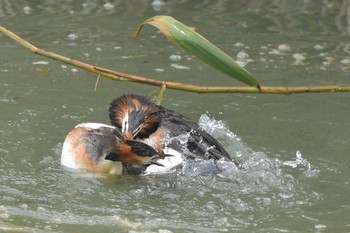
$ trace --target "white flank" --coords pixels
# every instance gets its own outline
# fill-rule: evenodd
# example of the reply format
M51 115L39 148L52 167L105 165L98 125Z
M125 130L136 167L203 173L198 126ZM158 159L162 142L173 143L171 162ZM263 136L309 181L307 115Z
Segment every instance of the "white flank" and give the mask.
M72 150L71 144L69 138L69 134L68 134L63 144L63 146L61 154L61 165L71 168L75 169L79 169L80 168L76 162L75 161L71 152Z
M183 159L181 153L178 152L170 148L168 148L164 150L165 155L166 154L169 154L173 156L166 157L163 159L161 159L157 160L157 162L165 166L160 166L152 164L153 165L148 166L144 173L144 175L156 174L160 174L170 172L174 169L179 166L183 163Z
M86 122L85 123L81 123L75 126L74 128L86 128L97 129L101 127L115 128L115 127L105 124L100 123Z

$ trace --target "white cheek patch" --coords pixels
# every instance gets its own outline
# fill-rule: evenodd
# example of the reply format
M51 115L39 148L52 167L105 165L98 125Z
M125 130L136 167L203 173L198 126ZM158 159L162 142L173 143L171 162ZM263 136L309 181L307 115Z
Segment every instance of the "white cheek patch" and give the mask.
M127 113L123 119L122 126L122 133L124 133L124 134L128 132L129 125L128 121L129 123L129 118Z

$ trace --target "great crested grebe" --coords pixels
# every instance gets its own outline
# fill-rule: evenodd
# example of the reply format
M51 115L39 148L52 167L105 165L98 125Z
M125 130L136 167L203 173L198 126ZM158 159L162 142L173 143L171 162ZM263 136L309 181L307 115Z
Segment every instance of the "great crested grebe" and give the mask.
M121 174L125 173L130 174L140 174L146 170L148 165L152 164L164 166L156 161L159 159L163 159L167 155L160 154L147 144L133 140L128 140L120 133L119 129L108 125L97 123L81 123L69 132L64 142L61 157L61 164L67 167L77 169L83 169L89 171L102 173Z
M198 158L232 161L230 156L220 143L213 137L205 131L196 123L192 121L180 114L173 111L152 103L147 96L139 94L126 94L114 99L111 104L109 110L109 114L112 124L121 130L123 134L130 138L146 143L155 149L158 153L162 154L165 146L165 139L170 137L176 137L181 135L188 134L188 141L184 147L177 139L172 141L166 146L186 156ZM234 160L233 162L238 165Z

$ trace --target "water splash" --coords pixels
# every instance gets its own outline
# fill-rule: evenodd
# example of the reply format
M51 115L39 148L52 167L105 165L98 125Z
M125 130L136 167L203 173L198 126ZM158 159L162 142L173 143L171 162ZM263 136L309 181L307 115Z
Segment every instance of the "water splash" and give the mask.
M319 171L312 168L311 164L302 155L300 151L297 151L293 160L283 160L276 158L270 158L263 152L256 152L243 143L241 139L231 131L225 123L211 118L204 113L199 120L200 127L219 140L230 154L233 159L241 163L242 169L238 169L233 163L225 161L220 161L196 159L189 159L185 160L180 173L189 176L217 174L222 177L230 178L234 179L241 178L243 183L253 183L252 187L246 187L245 191L249 192L250 188L257 190L266 190L272 188L282 190L292 190L294 185L292 184L294 177L284 169L289 167L292 171L296 170L306 177L316 177ZM190 136L190 132L176 137L166 138L164 142L166 146L175 142L181 146L185 154L190 154L186 146Z
M269 197L264 199L257 198L261 201L270 203L274 199L296 199L300 203L305 203L304 197L308 195L303 186L300 186L298 178L302 177L306 178L317 177L319 170L313 168L310 162L304 157L300 151L295 152L294 160L284 160L280 158L267 156L264 152L254 151L243 143L241 139L231 132L224 122L211 119L208 115L204 114L200 118L199 125L220 141L231 155L234 160L238 160L242 165L242 169L238 169L230 163L225 161L211 162L211 165L217 167L221 171L218 176L232 181L236 184L231 187L233 190L245 195L249 194L252 195L261 194L265 195L274 193L273 198ZM197 166L208 166L209 161L204 163L197 163ZM194 166L192 173L195 174L199 169ZM303 198L299 199L301 195Z

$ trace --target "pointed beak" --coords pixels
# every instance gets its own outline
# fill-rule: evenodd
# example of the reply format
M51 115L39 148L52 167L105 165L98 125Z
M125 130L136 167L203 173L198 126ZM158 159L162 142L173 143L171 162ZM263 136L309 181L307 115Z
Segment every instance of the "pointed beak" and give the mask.
M154 158L151 160L151 164L152 164L164 167L164 165L157 162L156 160L160 159L158 158Z
M151 160L151 164L155 164L156 165L165 167L164 166L164 165L159 163L159 162L156 161L159 159L164 159L166 157L173 157L173 155L169 154L164 154L161 156L157 157L153 157Z
M143 123L139 125L132 133L133 138L135 138L140 131L142 130L144 123Z

